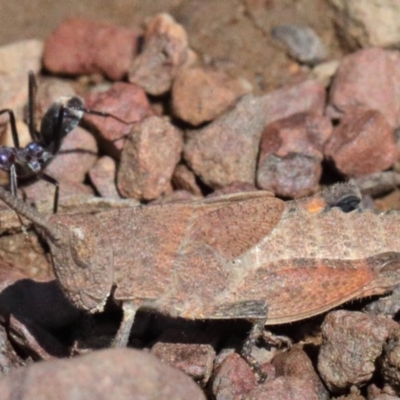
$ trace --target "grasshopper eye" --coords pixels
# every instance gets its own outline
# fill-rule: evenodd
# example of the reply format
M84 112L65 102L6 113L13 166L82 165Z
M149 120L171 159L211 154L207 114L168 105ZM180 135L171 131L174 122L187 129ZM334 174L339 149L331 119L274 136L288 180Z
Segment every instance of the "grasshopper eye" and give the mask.
M398 259L396 259L387 261L380 270L380 272L396 272L400 271L400 254Z
M353 194L349 194L344 196L339 199L338 199L336 203L331 206L335 207L339 207L343 212L347 213L357 209L360 203L361 199Z

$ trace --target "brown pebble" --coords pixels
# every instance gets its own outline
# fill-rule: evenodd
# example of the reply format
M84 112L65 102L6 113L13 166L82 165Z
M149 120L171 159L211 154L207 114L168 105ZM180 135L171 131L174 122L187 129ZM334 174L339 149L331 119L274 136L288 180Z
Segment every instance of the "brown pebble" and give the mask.
M165 193L170 188L172 176L176 166L180 159L182 149L183 141L181 132L171 124L167 118L162 118L154 116L146 119L134 126L132 131L126 141L122 152L121 159L117 176L117 183L118 189L122 196L142 200L153 200Z
M89 172L89 176L98 193L103 197L114 198L120 198L116 186L116 164L115 160L108 156L103 156L97 160Z
M97 21L71 18L61 23L46 40L43 58L45 68L54 73L69 74L73 75L101 73L113 80L121 80L126 74L137 50L138 31L129 28L116 26Z
M334 129L332 134L325 146L324 152L327 157L333 160L337 169L343 174L347 176L355 177L385 170L395 163L400 155L395 142L393 130L386 120L383 114L376 110L368 110L360 108L354 108L348 111L341 121L340 125Z
M320 349L318 360L318 370L327 387L331 390L341 390L349 388L353 385L364 384L370 380L376 368L376 359L382 352L383 346L390 334L399 325L391 319L385 317L368 315L360 312L353 312L340 310L331 312L326 317L322 326L323 343Z
M232 110L225 113L205 127L200 129L187 132L187 140L184 150L184 157L189 166L203 182L214 189L226 186L233 182L238 181L254 184L255 180L257 159L260 139L266 125L272 122L300 112L313 111L322 116L325 100L325 90L322 85L314 81L307 81L288 88L279 89L261 97L250 95L243 96L236 104Z
M273 364L275 367L277 376L285 376L287 377L292 376L306 381L310 383L317 398L321 400L329 400L329 395L320 378L316 372L310 359L301 347L294 347L290 351L278 353L273 360Z
M195 126L208 121L212 121L229 107L242 95L249 91L239 79L234 80L230 78L222 72L218 71L201 69L203 68L182 68L178 72L172 87L172 106L174 115L183 120Z
M135 58L129 72L129 81L138 85L151 95L160 95L167 92L171 88L172 82L179 68L188 60L189 54L188 40L186 32L183 27L179 24L168 14L158 14L149 21L144 37L144 43L143 52Z
M331 134L332 130L332 125L329 119L323 116L310 113L299 113L274 122L266 127L261 138L257 174L257 185L262 189L271 191L280 196L298 198L313 194L317 189L322 172L323 146Z
M0 381L0 392L3 400L9 400L14 399L17 392L19 400L37 399L56 400L70 400L74 399L87 400L110 400L140 399L147 400L174 399L206 400L200 388L188 377L182 372L163 364L150 354L132 349L108 349L94 352L90 354L73 358L48 361L34 364L25 368L20 368L11 372Z

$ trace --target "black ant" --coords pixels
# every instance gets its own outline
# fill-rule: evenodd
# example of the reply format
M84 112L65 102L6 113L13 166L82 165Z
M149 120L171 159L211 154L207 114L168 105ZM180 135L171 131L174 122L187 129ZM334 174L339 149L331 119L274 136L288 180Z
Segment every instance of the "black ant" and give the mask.
M96 115L104 117L111 117L123 123L128 123L109 113L91 110L84 108L82 99L78 97L62 97L56 100L49 108L42 119L39 132L36 130L34 116L34 99L37 86L34 73L29 70L28 89L28 123L29 133L32 141L26 146L22 148L20 146L14 113L9 109L0 110L0 115L8 112L10 123L14 147L10 147L0 146L0 169L4 170L9 172L10 186L10 190L13 196L17 196L17 180L42 179L54 185L55 189L53 208L53 212L56 213L58 208L59 190L59 182L55 179L44 172L45 169L59 151L64 137L78 125L84 113Z

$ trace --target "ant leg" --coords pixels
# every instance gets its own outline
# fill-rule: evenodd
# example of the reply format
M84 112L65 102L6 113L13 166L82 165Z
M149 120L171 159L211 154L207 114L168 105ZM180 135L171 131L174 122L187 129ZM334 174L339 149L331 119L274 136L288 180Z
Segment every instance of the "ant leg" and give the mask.
M28 76L28 123L29 131L32 141L41 141L35 127L35 108L34 110L35 102L35 96L37 88L36 80L33 71L29 71Z
M59 182L54 178L50 176L45 173L42 173L41 176L42 179L49 183L53 184L55 187L54 199L53 204L53 214L56 214L58 209L59 195Z
M14 147L19 148L20 148L18 133L17 131L16 124L15 116L13 111L9 109L2 109L4 110L0 110L0 115L6 113L8 113L10 122L12 135L14 146Z
M11 193L13 197L17 197L17 178L15 164L12 164L9 171L10 189Z
M10 189L11 193L14 198L17 198L17 176L16 171L15 164L12 164L9 171ZM20 215L17 212L16 214L19 220L21 227L23 233L27 236L27 230Z
M84 107L68 107L70 108L78 111L82 111L82 112L87 114L99 116L104 117L110 117L120 122L126 124L130 124L134 122L132 122L126 121L110 113L101 111L91 110Z

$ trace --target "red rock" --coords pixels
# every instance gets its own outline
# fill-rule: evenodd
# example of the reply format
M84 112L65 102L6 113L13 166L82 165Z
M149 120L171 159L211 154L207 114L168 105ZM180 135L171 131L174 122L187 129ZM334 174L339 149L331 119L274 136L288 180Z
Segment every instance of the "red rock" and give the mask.
M354 385L359 385L364 383L371 379L376 367L376 359L382 352L384 343L388 338L391 332L398 327L398 324L389 318L364 314L360 312L353 312L340 310L331 312L327 315L322 326L323 343L320 349L318 360L318 368L320 375L329 389L334 390L346 389Z
M256 381L255 374L245 360L236 353L227 356L218 367L212 380L212 392L216 400L249 398L245 396L256 386Z
M0 392L3 400L12 400L18 392L18 400L45 399L70 400L74 399L87 400L132 399L155 400L165 399L188 400L206 400L201 390L191 379L181 372L161 363L153 356L144 352L131 349L107 349L71 359L62 359L36 363L25 368L16 369L0 380Z
M155 199L170 189L170 182L176 166L180 159L183 144L182 133L170 123L167 118L162 118L153 116L146 119L134 126L132 131L126 141L121 155L121 159L117 176L117 186L122 196L132 198L147 200Z
M208 382L213 368L213 364L215 356L215 351L211 345L205 344L168 343L158 342L151 348L151 353L165 363L182 371L193 378L196 381L204 385Z
M313 111L317 114L322 115L325 102L325 90L322 85L314 81L307 81L288 88L279 89L261 97L257 97L250 95L245 96L238 101L233 109L225 113L204 128L187 132L187 140L184 150L184 158L190 167L201 179L206 184L215 189L226 186L235 181L245 182L255 184L256 168L260 139L266 125L272 122L300 112Z
M331 134L332 126L329 119L320 115L309 113L299 113L272 123L266 127L260 141L260 150L257 173L257 185L262 189L271 191L278 195L287 197L296 198L312 194L317 190L322 171L321 163L323 158L322 150L325 143Z
M367 110L359 108L354 108L343 117L339 126L335 128L330 138L326 144L324 150L325 155L333 160L337 169L343 174L349 176L359 176L381 171L385 170L395 163L399 157L399 153L395 142L393 130L384 117L378 110Z
M160 95L170 90L174 78L178 70L189 58L189 51L187 34L182 26L174 21L174 20L169 14L158 14L149 21L145 34L143 52L135 58L129 72L129 81L137 84L143 88L147 93L154 95Z
M237 100L242 95L249 91L239 79L234 80L230 78L222 72L211 70L207 70L200 68L182 68L178 72L172 87L172 106L174 115L183 120L193 125L199 125L204 122L211 121L221 114Z
M61 23L58 27L46 40L43 58L45 68L54 73L71 74L86 74L101 73L113 80L120 80L127 74L130 64L136 53L138 32L132 29L112 25L100 22L80 19L68 19Z
M121 121L111 117L103 117L85 114L84 120L99 134L103 149L115 156L119 156L126 137L130 132L134 123L140 121L146 117L153 114L146 95L142 89L136 85L121 82L117 82L108 90L104 92L93 92L85 97L85 104L88 109L99 111L106 112L120 119Z
M89 175L92 183L95 187L97 191L102 197L115 198L120 198L116 186L116 164L115 160L108 156L104 156L98 159L89 172Z
M400 94L397 89L399 81L399 69L400 57L397 52L388 51L378 48L371 48L358 51L344 58L340 64L332 84L329 97L329 104L327 110L327 114L333 118L340 118L345 114L352 111L355 106L376 110L380 111L392 127L398 127L400 120Z
M202 194L200 189L196 181L196 178L193 172L183 164L180 164L176 166L172 179L172 183L175 189L180 190L185 190L191 193L196 196L201 196Z

